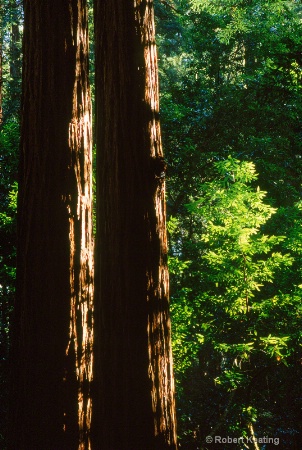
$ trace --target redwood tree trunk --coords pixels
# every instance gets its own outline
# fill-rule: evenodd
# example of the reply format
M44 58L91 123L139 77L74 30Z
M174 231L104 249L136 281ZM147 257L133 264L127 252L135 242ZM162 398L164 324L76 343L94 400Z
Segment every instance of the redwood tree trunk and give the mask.
M90 97L88 83L88 53L86 7L85 0L24 0L24 52L21 142L18 207L17 286L12 348L12 372L9 449L17 450L28 449L63 450L89 447L89 433L91 414L90 396L92 331L91 326L92 302L91 162Z
M165 223L165 199L164 164L160 137L156 51L154 39L153 2L145 0L129 1L112 0L102 2L95 0L96 78L96 112L97 166L97 234L95 259L96 269L95 304L95 351L93 432L94 448L109 450L159 450L176 449L176 428L170 333L168 293L167 246Z

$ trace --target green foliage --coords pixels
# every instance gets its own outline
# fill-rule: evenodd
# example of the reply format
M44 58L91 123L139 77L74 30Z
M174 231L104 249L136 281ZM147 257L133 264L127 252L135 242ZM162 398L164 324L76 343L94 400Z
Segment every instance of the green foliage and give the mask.
M16 180L18 147L19 137L19 128L18 123L13 120L12 122L7 122L0 132L0 185L1 189L0 200L0 274L1 296L6 292L11 293L14 289L15 265L15 234L16 220L17 198L17 192L18 188Z
M2 55L2 93L3 121L0 125L0 447L5 449L5 433L7 413L7 398L9 369L8 364L8 359L10 339L10 325L13 306L15 289L16 253L15 249L16 243L17 172L19 148L19 120L21 89L21 63L22 57L21 50L22 14L22 6L20 0L2 0L0 7L0 36Z
M259 291L264 282L272 282L275 269L292 263L292 258L288 255L283 255L279 252L272 252L272 248L284 240L285 236L267 236L260 233L260 228L271 216L276 210L262 201L266 193L257 188L254 192L248 184L256 178L254 164L247 162L240 163L230 157L229 159L215 164L219 177L217 181L203 183L202 190L202 197L188 205L188 209L192 214L197 215L201 226L200 248L203 253L202 257L210 272L207 282L208 286L213 285L220 291L224 289L229 301L231 300L230 313L233 309L243 311L248 308L249 299L255 296L255 292Z
M256 163L261 177L259 181L276 205L289 205L299 200L301 185L301 124L302 105L301 100L301 9L295 1L253 1L247 2L199 2L198 8L192 8L185 2L173 2L175 9L166 8L164 23L159 22L158 35L160 57L161 107L164 143L169 164L169 205L172 215L176 216L191 195L196 195L195 184L210 176L212 162L228 155Z
M195 0L188 2L178 0L158 1L156 5L159 54L163 141L168 164L168 213L170 217L170 253L173 338L178 397L180 442L185 449L207 448L203 439L208 433L250 435L250 422L258 435L279 435L282 448L300 448L301 370L301 223L302 143L301 60L301 4L293 0L253 0L246 2Z
M257 176L254 163L229 158L214 164L214 179L199 185L199 196L186 206L192 218L189 247L192 258L184 260L180 249L177 245L179 227L175 218L171 220L169 228L171 235L172 253L176 251L176 256L170 257L171 273L173 277L172 292L172 316L175 364L181 407L181 424L185 423L184 430L188 426L187 407L206 400L188 392L185 387L188 379L194 376L194 385L214 400L208 407L200 405L203 411L196 414L190 427L195 427L195 436L201 428L209 430L204 435L210 434L212 427L219 425L219 435L228 435L236 431L242 436L250 433L249 422L253 421L258 432L269 433L273 428L277 433L277 423L266 423L258 411L268 410L273 416L272 405L266 405L267 399L264 392L265 401L259 399L254 383L260 374L265 373L268 385L273 386L277 382L275 375L280 365L295 370L299 361L297 356L301 350L301 289L292 285L285 294L280 289L284 283L282 272L290 271L295 262L295 254L290 251L290 245L285 236L269 235L264 234L264 228L277 213L277 209L264 202L266 193L256 186ZM293 226L292 231L295 239L294 249L302 237L295 229L302 224L302 216ZM236 403L231 408L226 400L229 393L233 393L232 401ZM224 405L223 412L216 411L217 402ZM249 408L254 412L244 419L244 412ZM183 443L193 442L192 436L188 441L183 437ZM295 282L302 282L301 275ZM276 393L276 398L280 401L280 395Z
M7 396L6 398L9 369L8 366L8 360L10 337L10 331L9 327L13 306L15 288L16 256L15 246L16 244L16 219L17 185L16 179L19 132L18 123L14 120L7 121L0 131L0 356L0 444L1 448L5 448L4 432L5 428L5 422L7 415Z

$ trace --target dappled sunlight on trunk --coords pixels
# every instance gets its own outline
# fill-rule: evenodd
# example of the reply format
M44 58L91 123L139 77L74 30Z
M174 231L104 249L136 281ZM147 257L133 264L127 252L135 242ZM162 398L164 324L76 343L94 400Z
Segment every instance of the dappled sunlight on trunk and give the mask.
M115 0L108 2L95 2L96 84L97 208L97 225L95 262L96 266L95 305L95 353L94 382L99 388L95 390L93 420L93 436L96 448L100 443L108 450L124 449L165 450L176 450L176 421L170 332L165 197L165 165L161 143L159 112L158 81L153 8L153 2L148 0L135 0L132 4Z
M147 290L148 312L148 323L147 327L149 366L148 372L152 387L151 392L155 434L164 436L167 443L175 446L176 438L176 422L174 394L174 381L172 367L171 329L169 313L169 278L167 264L166 206L165 201L165 166L163 154L159 116L159 103L157 53L155 41L155 31L153 1L146 1L136 0L135 4L137 33L140 37L144 58L144 66L139 68L140 74L144 79L145 85L144 89L145 93L144 100L145 106L149 119L146 132L146 145L149 145L154 181L152 192L155 223L150 222L151 231L150 238L150 245L153 246L153 240L158 241L158 247L153 256L147 276L148 284Z
M76 72L73 95L73 118L69 125L69 146L71 151L70 170L77 186L77 199L68 203L70 230L69 234L70 240L70 287L71 291L69 344L66 350L67 355L72 348L75 353L75 357L78 399L79 450L91 448L90 431L92 410L91 391L92 374L93 322L93 253L92 200L92 141L90 92L88 82L88 41L86 25L86 17L84 13L80 18L74 38L76 49Z

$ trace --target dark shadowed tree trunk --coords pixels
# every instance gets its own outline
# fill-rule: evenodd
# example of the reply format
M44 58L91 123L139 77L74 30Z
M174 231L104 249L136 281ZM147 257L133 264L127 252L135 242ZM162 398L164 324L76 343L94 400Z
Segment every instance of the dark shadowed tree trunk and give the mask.
M95 0L96 73L97 199L96 287L95 308L95 354L93 432L94 448L108 450L159 450L176 449L176 434L174 392L171 351L168 294L167 249L165 222L165 169L160 138L156 49L154 39L153 1L114 0L102 2Z
M91 319L92 311L91 163L90 97L88 83L88 45L86 7L85 0L25 0L24 50L22 115L18 210L17 287L12 347L12 370L9 449L18 450L55 450L88 449L91 414L90 385L92 370L91 348L92 342Z

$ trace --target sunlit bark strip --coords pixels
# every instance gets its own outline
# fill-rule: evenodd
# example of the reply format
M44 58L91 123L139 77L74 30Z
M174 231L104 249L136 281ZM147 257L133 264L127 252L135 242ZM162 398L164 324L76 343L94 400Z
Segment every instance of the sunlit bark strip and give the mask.
M157 66L154 33L153 1L116 0L100 2L95 0L96 80L97 194L97 232L95 262L96 266L95 305L95 320L94 407L92 423L94 446L110 450L175 450L177 446L169 312L166 225L164 196L165 190L165 165L162 152L159 121Z
M160 246L157 272L154 273L154 266L148 272L148 300L152 304L148 319L149 363L149 375L152 382L152 402L154 417L155 435L164 435L166 440L171 446L176 443L176 412L174 400L174 380L172 372L172 358L170 320L167 307L169 297L169 283L167 263L166 207L165 202L165 166L163 160L163 155L159 117L159 91L157 55L155 40L154 7L152 0L135 0L135 14L137 30L144 53L144 65L141 72L145 82L145 96L144 101L151 113L148 124L148 131L146 135L149 142L151 158L155 161L155 171L154 175L157 181L153 199L154 208L157 222L155 231L158 235Z
M92 376L92 296L93 292L91 178L91 111L88 81L88 53L86 0L24 0L24 51L22 117L18 207L17 288L12 346L12 369L9 448L14 450L50 449L90 449L91 396L90 391Z
M90 434L92 407L91 402L92 360L93 330L92 326L93 300L93 247L92 224L92 146L91 123L91 105L88 72L88 57L89 53L86 2L79 0L77 4L77 11L75 15L71 12L71 23L76 31L73 34L73 39L76 50L76 58L75 79L73 93L73 102L72 119L69 125L69 145L71 152L71 165L74 171L77 188L77 197L76 202L71 202L68 206L70 217L70 272L71 304L70 339L67 349L67 353L74 347L75 355L76 371L78 383L78 420L80 435L79 450L91 449ZM73 342L73 346L69 345Z

